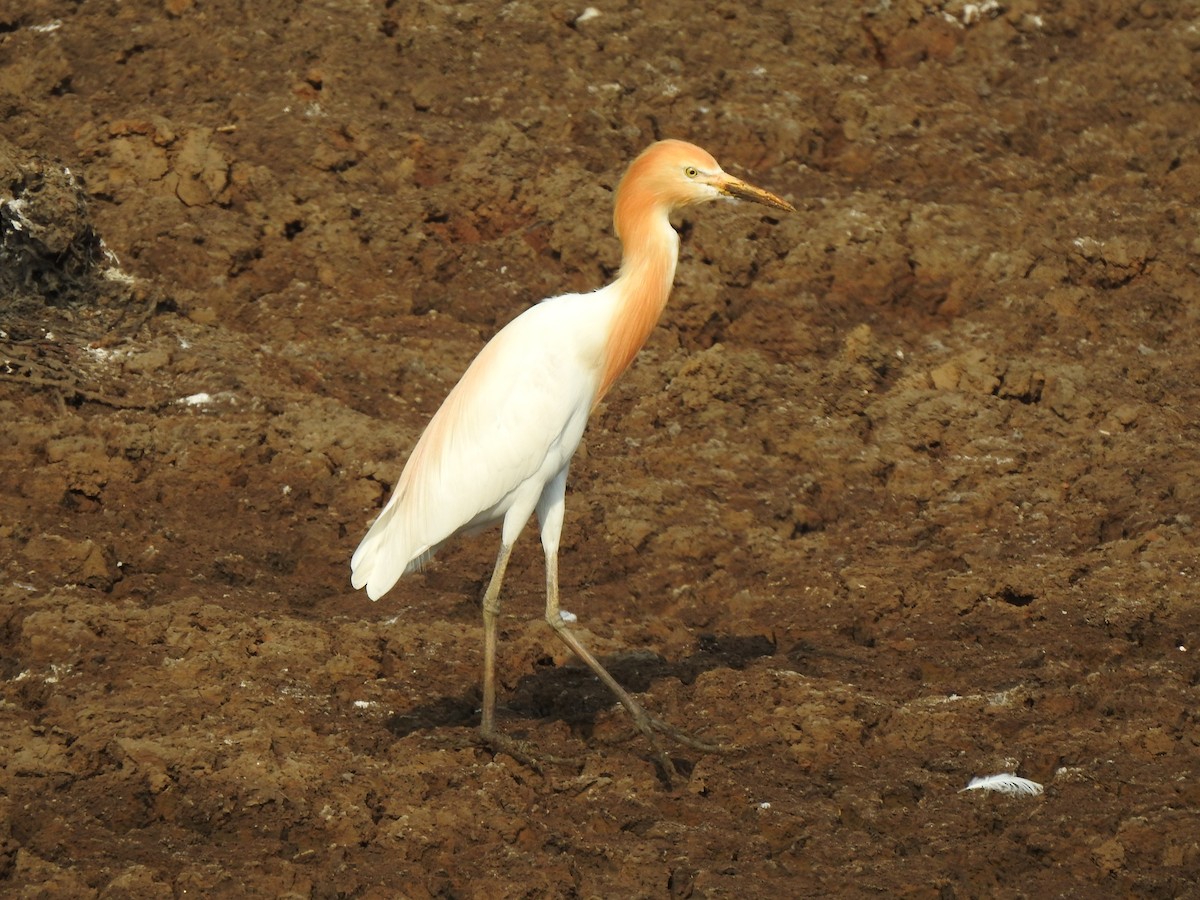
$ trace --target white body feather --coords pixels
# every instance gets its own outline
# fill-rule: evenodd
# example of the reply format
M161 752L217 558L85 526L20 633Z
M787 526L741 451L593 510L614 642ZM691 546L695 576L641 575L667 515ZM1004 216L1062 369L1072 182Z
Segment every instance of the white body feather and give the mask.
M351 561L353 587L365 588L373 601L388 591L402 575L419 568L448 538L506 519L511 510L518 534L550 485L561 491L568 465L579 444L599 388L606 341L620 301L620 280L591 294L570 294L548 299L524 312L501 330L477 356L429 424L418 443L388 503L355 552ZM505 534L509 544L517 536Z
M1038 783L1011 773L1001 773L996 775L973 778L960 792L978 790L993 791L1016 796L1035 796L1043 794L1043 786Z

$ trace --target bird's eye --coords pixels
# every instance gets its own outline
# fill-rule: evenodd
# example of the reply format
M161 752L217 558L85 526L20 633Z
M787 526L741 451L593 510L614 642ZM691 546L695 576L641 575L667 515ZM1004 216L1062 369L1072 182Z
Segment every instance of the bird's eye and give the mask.
M684 170L685 176L690 179L696 178L698 174L697 168L693 166L687 166Z

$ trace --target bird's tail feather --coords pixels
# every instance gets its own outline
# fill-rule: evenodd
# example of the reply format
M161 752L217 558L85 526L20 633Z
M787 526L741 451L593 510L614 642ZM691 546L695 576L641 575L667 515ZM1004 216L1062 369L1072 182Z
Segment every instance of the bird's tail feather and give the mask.
M406 553L404 537L396 533L403 525L403 520L396 515L398 504L391 504L383 512L368 531L353 555L351 562L352 575L351 582L354 589L366 588L369 599L376 600L392 588L404 574L421 568L432 554L432 547L416 548Z

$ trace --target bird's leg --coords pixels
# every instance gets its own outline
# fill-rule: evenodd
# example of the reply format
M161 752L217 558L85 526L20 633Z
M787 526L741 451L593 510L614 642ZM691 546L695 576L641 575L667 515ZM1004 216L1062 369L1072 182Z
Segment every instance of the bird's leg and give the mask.
M668 756L663 749L655 733L656 722L616 680L568 628L560 613L557 571L557 555L546 552L547 592L546 619L557 635L577 657L583 660L595 674L613 693L630 714L651 745L661 774L668 784L672 783L675 770Z
M493 572L483 599L484 651L483 695L480 731L485 741L491 741L495 736L495 706L496 702L495 667L497 640L497 622L500 605L500 591L511 552L512 546L502 541Z
M567 626L561 614L558 577L557 556L565 509L565 485L567 472L565 468L546 486L537 508L545 557L547 602L546 619L557 635L577 657L583 660L593 672L613 693L630 714L636 724L652 746L661 774L668 784L672 782L675 770L654 732L664 734L680 743L705 752L718 752L721 748L700 741L648 714L580 641Z
M513 544L502 540L494 569L483 599L484 643L484 666L482 712L479 731L482 742L493 751L505 753L537 772L542 772L541 765L523 741L515 740L498 732L495 727L496 688L495 667L497 643L497 627L500 604L500 592ZM547 761L557 763L566 761L555 757L544 757Z

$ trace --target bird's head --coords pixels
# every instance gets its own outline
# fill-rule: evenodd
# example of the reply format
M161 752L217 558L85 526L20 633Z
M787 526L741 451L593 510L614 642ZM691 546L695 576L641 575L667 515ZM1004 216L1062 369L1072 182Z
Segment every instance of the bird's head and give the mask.
M631 163L618 188L615 220L619 234L623 219L657 210L665 212L691 205L724 198L747 200L783 210L794 211L794 207L782 198L726 173L709 153L692 144L677 140L664 140L652 144Z

